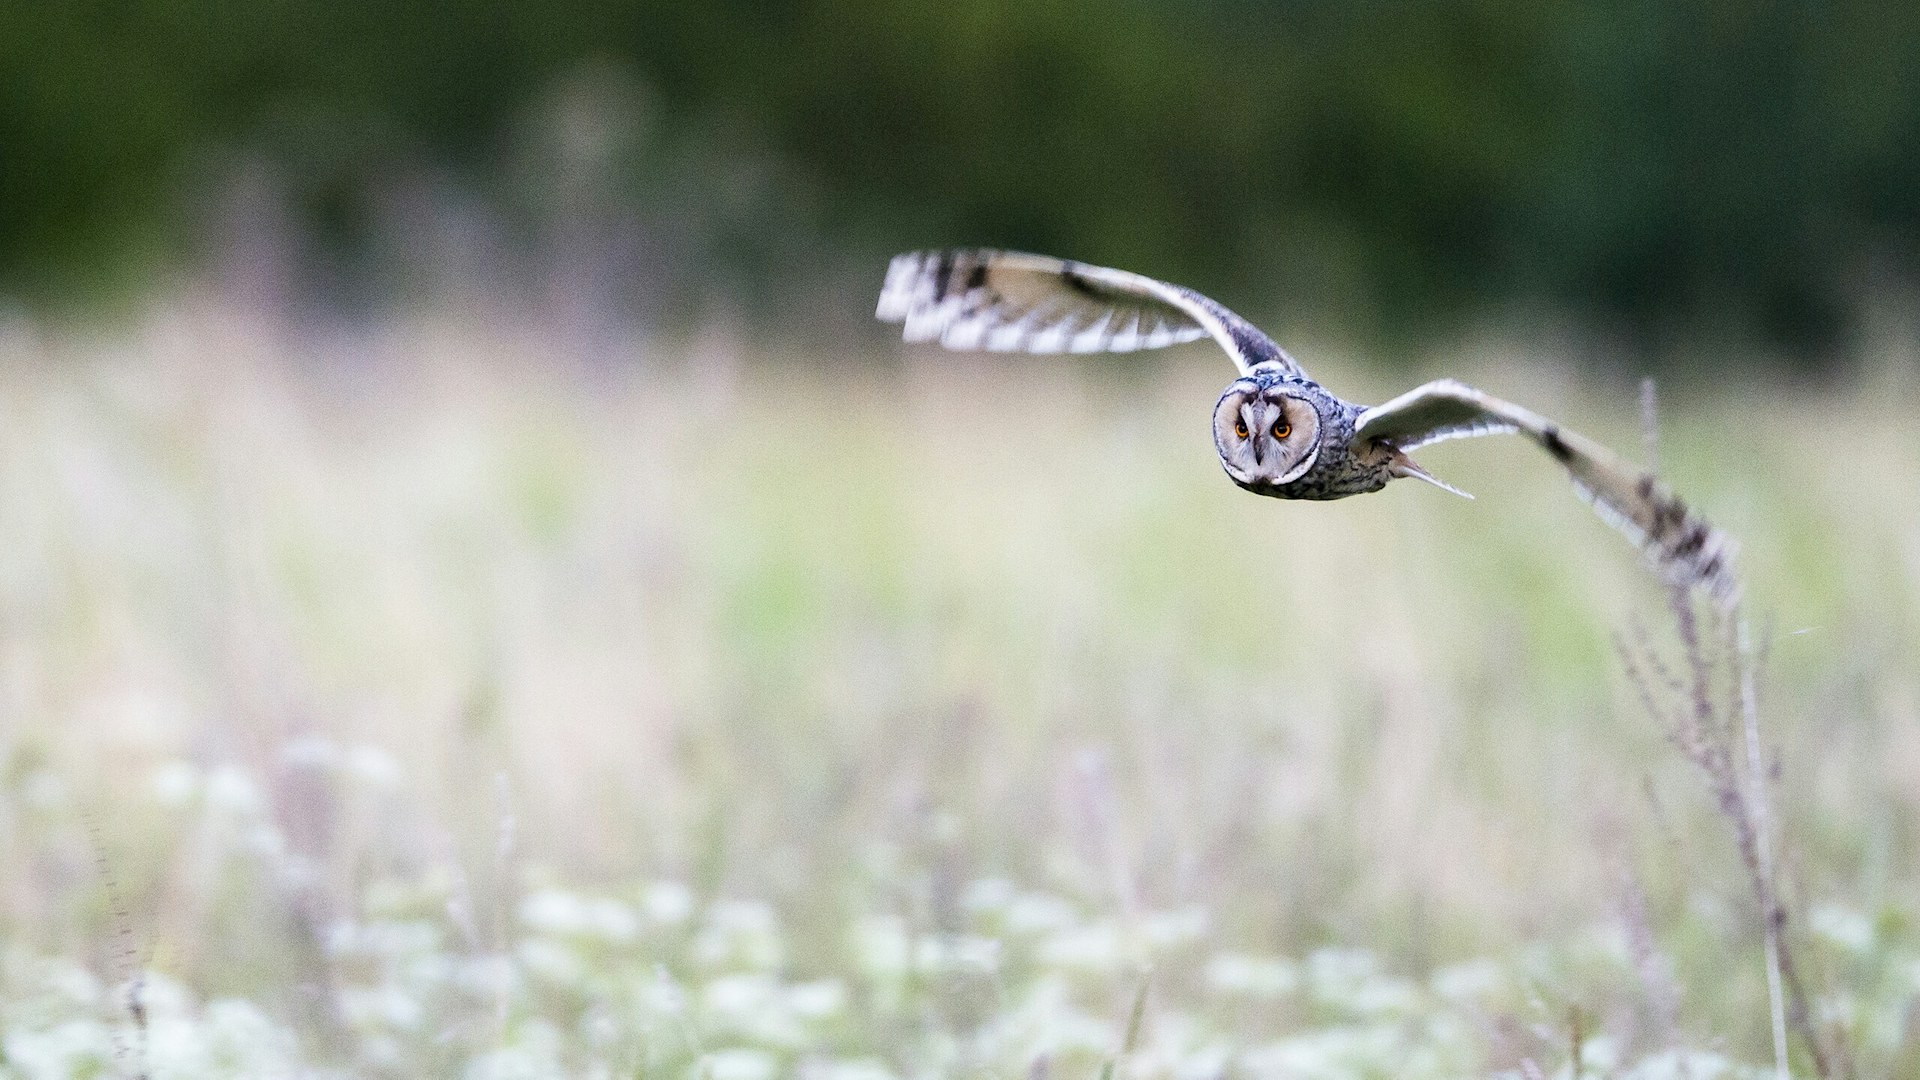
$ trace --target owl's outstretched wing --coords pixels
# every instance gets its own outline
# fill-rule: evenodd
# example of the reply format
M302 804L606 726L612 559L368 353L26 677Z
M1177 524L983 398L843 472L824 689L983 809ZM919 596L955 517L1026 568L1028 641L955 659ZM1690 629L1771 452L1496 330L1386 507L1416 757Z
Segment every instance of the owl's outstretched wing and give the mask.
M1627 535L1669 582L1704 588L1722 608L1729 608L1738 600L1739 582L1731 564L1738 547L1732 538L1698 517L1651 473L1641 470L1598 443L1560 427L1530 411L1452 380L1439 380L1364 411L1356 422L1355 437L1372 439L1405 451L1446 439L1517 431L1538 444L1567 469L1577 489L1604 519Z
M1040 353L1130 352L1212 337L1244 373L1260 362L1278 363L1292 374L1305 375L1295 361L1265 334L1223 306L1190 289L1127 272L1043 256L986 249L909 252L891 260L875 315L884 322L903 323L907 341L937 341L948 349Z

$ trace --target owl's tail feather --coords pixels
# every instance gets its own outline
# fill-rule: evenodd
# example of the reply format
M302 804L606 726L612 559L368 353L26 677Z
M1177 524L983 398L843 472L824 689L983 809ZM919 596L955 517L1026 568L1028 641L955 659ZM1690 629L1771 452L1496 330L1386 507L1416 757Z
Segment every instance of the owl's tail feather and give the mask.
M1389 468L1390 475L1397 477L1415 478L1472 501L1474 496L1438 478L1427 471L1403 453L1397 453Z

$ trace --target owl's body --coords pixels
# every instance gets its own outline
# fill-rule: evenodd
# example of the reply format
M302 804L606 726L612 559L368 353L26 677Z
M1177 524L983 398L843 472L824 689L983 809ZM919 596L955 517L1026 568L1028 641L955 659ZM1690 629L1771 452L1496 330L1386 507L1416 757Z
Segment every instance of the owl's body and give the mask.
M1463 495L1413 462L1411 451L1445 439L1514 432L1529 438L1567 469L1577 489L1607 521L1624 531L1672 583L1702 587L1725 607L1738 600L1731 539L1696 516L1655 478L1595 443L1520 407L1448 379L1432 382L1376 407L1346 401L1315 382L1284 350L1246 320L1190 289L1131 273L1028 254L975 249L905 254L893 260L880 296L877 317L902 324L908 341L936 340L947 348L1040 353L1126 352L1212 337L1241 371L1215 404L1212 435L1223 468L1236 485L1258 494L1287 499L1329 500L1378 491L1397 478L1411 477Z

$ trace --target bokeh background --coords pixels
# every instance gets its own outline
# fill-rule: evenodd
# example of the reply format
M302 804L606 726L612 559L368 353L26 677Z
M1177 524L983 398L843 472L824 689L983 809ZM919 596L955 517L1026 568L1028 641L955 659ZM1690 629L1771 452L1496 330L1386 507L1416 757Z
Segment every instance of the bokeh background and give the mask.
M447 0L427 6L289 2L237 10L212 0L141 0L126 5L20 4L1 15L0 284L18 295L63 298L106 282L130 285L243 234L269 233L290 287L318 301L412 298L452 270L567 290L648 325L680 323L716 308L817 325L879 257L907 245L994 243L1137 267L1240 298L1264 316L1426 336L1503 306L1542 308L1625 335L1625 360L1679 341L1741 340L1810 363L1832 356L1880 292L1912 276L1920 228L1920 53L1908 4L1405 4L1184 2L927 4L894 2L660 5L564 0L547 6Z
M1326 506L1250 498L1218 475L1206 417L1230 370L1207 344L1113 358L966 356L901 345L870 316L887 257L906 248L985 243L1075 257L1190 283L1262 323L1328 385L1362 402L1455 374L1657 464L1707 517L1741 538L1781 889L1822 1061L1794 1034L1792 1074L1902 1078L1920 1073L1920 264L1920 15L1908 4L1194 2L714 4L65 2L0 6L0 1076L611 1077L844 1080L947 1076L1329 1077L1775 1077L1763 922L1720 804L1669 736L1692 708L1669 597L1546 459L1507 439L1446 443L1421 459L1478 500L1402 488ZM1736 659L1709 618L1702 678L1723 717L1740 697ZM1643 375L1658 376L1656 437L1643 416Z

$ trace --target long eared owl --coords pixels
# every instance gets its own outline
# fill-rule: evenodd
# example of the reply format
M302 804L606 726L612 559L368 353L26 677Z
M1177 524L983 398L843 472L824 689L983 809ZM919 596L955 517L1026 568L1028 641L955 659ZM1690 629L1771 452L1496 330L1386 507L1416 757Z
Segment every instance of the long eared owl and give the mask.
M1395 478L1412 477L1464 496L1408 456L1419 448L1445 439L1515 432L1525 435L1566 468L1578 492L1608 521L1626 534L1670 583L1704 588L1724 608L1737 600L1733 541L1694 514L1651 473L1637 468L1601 445L1518 406L1448 378L1427 383L1378 406L1359 406L1326 390L1266 334L1213 300L1187 288L1136 274L1037 255L981 249L905 253L892 260L879 298L877 318L903 324L906 341L936 341L948 349L1038 353L1128 352L1212 337L1240 370L1213 408L1212 432L1222 466L1234 483L1255 493L1279 498L1325 500L1378 491Z

